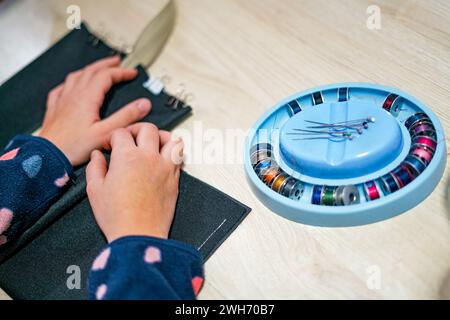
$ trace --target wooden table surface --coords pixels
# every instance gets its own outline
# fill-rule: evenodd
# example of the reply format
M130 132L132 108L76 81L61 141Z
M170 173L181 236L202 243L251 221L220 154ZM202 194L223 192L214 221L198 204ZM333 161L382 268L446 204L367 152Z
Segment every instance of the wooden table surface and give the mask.
M174 32L158 60L149 69L155 75L168 74L172 79L168 89L175 92L181 82L196 96L193 101L194 115L179 127L192 131L200 126L205 130L212 129L209 139L224 132L246 132L265 110L288 95L319 85L349 81L372 82L397 87L413 95L426 104L436 113L445 129L448 143L450 135L450 3L445 0L428 1L314 0L307 1L245 0L177 0L178 16ZM389 220L361 227L341 228L313 227L291 222L276 215L262 205L251 192L242 165L242 133L237 140L238 145L225 150L235 161L231 163L190 163L185 167L188 172L222 190L253 208L252 212L206 264L206 283L200 295L200 299L301 299L305 298L360 299L450 298L450 260L449 163L443 179L431 195L417 207ZM6 79L30 61L67 31L64 23L67 5L73 3L81 5L82 17L116 43L133 42L143 27L162 6L164 0L97 1L95 6L85 0L74 1L46 0L8 0L0 4L0 83ZM366 25L369 15L366 11L371 3L381 8L381 29L371 30ZM215 143L199 137L194 138L194 143L206 150L213 148Z

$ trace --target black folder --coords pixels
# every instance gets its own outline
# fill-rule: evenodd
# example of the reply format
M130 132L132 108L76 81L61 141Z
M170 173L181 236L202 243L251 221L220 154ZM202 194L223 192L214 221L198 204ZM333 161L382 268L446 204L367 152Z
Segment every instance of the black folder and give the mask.
M76 178L75 182L61 198L53 204L34 226L29 229L16 241L0 249L0 287L15 299L87 299L87 277L93 260L106 242L94 219L85 191L85 165L75 169ZM0 148L4 147L17 133L31 133L40 126L44 115L47 94L52 88L61 83L69 72L77 70L94 61L113 54L123 54L111 48L82 25L81 29L72 31L33 62L0 86ZM206 261L247 215L251 209L236 200L182 171L180 182L180 187L174 222L170 234L170 238L186 242L198 249ZM158 94L151 93L144 85L149 76L143 68L138 67L139 75L133 81L115 86L107 96L102 111L102 116L107 116L134 99L148 97L152 102L152 111L144 120L154 123L161 129L170 129L192 113L192 109L181 100L174 108L174 98L164 91ZM80 289L70 289L66 282L74 270L79 270L82 278Z

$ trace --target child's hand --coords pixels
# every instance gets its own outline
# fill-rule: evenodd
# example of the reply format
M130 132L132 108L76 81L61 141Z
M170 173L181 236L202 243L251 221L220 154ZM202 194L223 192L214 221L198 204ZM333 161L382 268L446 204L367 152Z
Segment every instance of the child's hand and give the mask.
M135 235L144 235L167 239L173 218L178 194L178 186L183 146L182 140L172 141L169 132L159 131L155 125L139 123L124 129L119 129L113 132L110 143L112 149L110 163L108 168L103 154L98 151L92 152L91 160L86 170L87 178L87 192L96 220L109 242L124 236Z
M125 127L141 119L148 114L151 108L150 100L140 99L131 103L104 120L100 120L99 111L103 103L106 94L114 84L134 79L138 71L119 67L120 61L119 56L100 60L76 72L69 74L64 82L49 93L46 112L42 128L38 135L54 143L67 157L73 166L79 165L87 161L92 150L99 148L108 141L113 130L118 128Z

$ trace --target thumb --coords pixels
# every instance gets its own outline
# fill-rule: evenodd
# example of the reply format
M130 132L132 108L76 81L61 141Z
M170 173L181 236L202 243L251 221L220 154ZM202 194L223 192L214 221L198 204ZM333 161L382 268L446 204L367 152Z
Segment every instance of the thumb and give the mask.
M100 125L104 127L105 130L109 132L115 129L119 128L123 128L140 120L146 116L150 112L151 108L151 104L150 100L146 99L138 99L128 104L104 120L100 121Z

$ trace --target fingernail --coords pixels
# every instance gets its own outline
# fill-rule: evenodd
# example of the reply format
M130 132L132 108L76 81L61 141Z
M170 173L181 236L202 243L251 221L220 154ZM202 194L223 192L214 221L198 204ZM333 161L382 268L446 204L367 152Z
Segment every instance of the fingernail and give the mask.
M140 110L142 114L147 114L150 110L150 103L148 101L144 100L138 103L138 107Z

